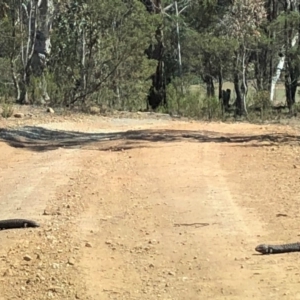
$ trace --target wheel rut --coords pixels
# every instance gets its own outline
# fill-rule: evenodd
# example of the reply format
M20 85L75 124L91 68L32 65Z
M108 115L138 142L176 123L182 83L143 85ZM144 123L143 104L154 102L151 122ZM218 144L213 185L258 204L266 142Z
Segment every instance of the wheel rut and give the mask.
M158 293L163 293L169 299L197 299L202 296L208 299L260 299L265 293L264 288L256 289L259 281L255 276L260 258L253 256L258 234L261 230L261 224L247 210L237 204L236 199L243 196L229 189L227 182L232 179L220 164L223 148L218 144L192 143L175 143L171 145L161 143L155 148L134 149L124 153L107 153L89 165L91 173L102 167L101 186L92 183L94 196L90 197L90 208L81 221L81 235L95 246L84 253L82 263L89 271L84 271L88 283L88 276L95 276L94 284L87 283L92 297L100 297L107 300L116 297L124 299L156 299ZM279 271L273 263L271 270L273 274ZM104 261L101 257L109 258Z

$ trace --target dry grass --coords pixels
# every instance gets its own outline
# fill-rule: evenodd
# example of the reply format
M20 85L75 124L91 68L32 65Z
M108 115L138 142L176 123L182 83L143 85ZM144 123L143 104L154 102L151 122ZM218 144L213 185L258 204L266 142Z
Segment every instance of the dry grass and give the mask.
M12 104L8 103L3 103L1 106L2 110L1 108L1 116L4 118L8 118L12 116L14 112L14 108Z
M285 102L285 89L284 84L281 83L276 85L276 87L274 97L274 103L276 104L280 104L278 103L284 104ZM231 99L235 98L234 86L232 82L224 82L223 87L224 90L229 89L231 89L232 94ZM191 88L192 90L199 91L204 93L206 92L204 84L203 86L197 85L192 85ZM254 93L255 93L255 89L253 85L253 83L249 82L249 98L251 99ZM300 98L298 92L296 95L296 102L299 102ZM217 87L217 82L215 85L216 89Z

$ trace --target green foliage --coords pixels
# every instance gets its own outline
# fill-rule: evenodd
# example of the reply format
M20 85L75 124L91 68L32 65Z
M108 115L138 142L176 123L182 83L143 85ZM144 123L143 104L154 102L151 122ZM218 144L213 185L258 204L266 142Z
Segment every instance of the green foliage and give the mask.
M208 98L206 97L204 92L200 89L196 90L191 88L190 81L191 77L187 78L184 78L182 83L178 78L173 80L171 84L168 86L167 93L167 98L168 106L165 112L171 113L173 115L177 115L197 119L215 120L222 118L222 111L221 107L220 102L216 97ZM181 91L181 87L183 83L183 94Z
M88 106L106 107L119 110L136 110L145 109L147 96L152 83L151 76L155 73L158 61L148 59L145 54L150 45L155 49L157 28L162 29L163 52L155 56L162 56L163 77L166 82L173 81L167 87L167 107L160 110L195 118L213 119L223 117L218 97L214 98L207 98L205 88L196 91L190 88L191 84L204 85L211 77L215 85L215 94L217 94L218 79L224 82L239 78L239 86L244 75L247 81L254 80L258 90L270 90L271 78L275 73L278 62L278 53L282 52L286 57L285 75L294 74L297 81L300 73L300 49L298 44L294 47L290 46L291 41L298 31L300 20L300 15L297 10L286 11L284 6L280 4L272 15L267 17L261 14L256 21L253 11L268 6L255 6L255 1L251 0L248 7L243 0L238 2L210 0L178 2L180 14L176 17L175 6L170 6L166 13L156 14L149 14L141 0L113 0L109 1L71 0L67 5L63 2L56 3L53 27L51 34L51 53L44 77L34 77L30 70L28 83L24 78L24 60L22 51L26 50L29 34L25 15L22 23L19 19L19 8L11 3L9 12L0 21L0 71L0 95L16 96L20 92L17 85L25 87L31 103L42 103L46 86L53 105L75 104L84 107L88 110ZM269 95L265 91L248 95L248 105L265 112L270 110ZM180 41L182 62L182 73L180 75L178 43ZM163 8L175 2L171 0L162 1ZM241 37L239 27L234 25L242 25L246 37ZM233 14L234 10L243 13L251 23L244 20L241 13ZM178 41L176 24L179 24L180 34Z
M277 119L278 120L285 114L287 114L287 110L282 108L278 109L272 105L271 101L270 100L270 92L268 91L259 91L252 94L248 102L248 112L249 112L248 116L250 121L255 122L259 120L261 123L261 121L265 121Z
M254 106L263 110L269 109L271 106L270 96L270 92L268 91L257 91L253 96L252 100L253 106Z
M111 1L91 2L84 4L75 2L71 8L65 12L61 12L57 20L58 24L52 38L53 50L56 55L52 56L51 71L54 75L53 82L62 98L73 100L77 98L81 100L96 99L116 108L132 106L140 106L142 102L145 103L146 93L150 86L150 82L144 81L155 71L155 62L147 59L144 53L155 33L158 17L149 15L140 1L134 0L129 1L113 0Z
M196 74L200 75L206 74L214 77L218 76L219 72L223 72L223 76L229 77L231 72L232 64L232 60L234 53L238 46L237 42L233 39L229 39L224 37L218 37L211 34L193 32L189 32L185 37L183 44L183 50L186 54L183 58L184 66L186 70L193 70Z
M7 96L6 95L3 99L2 97L1 106L1 116L4 118L8 118L12 116L14 112L14 109L12 101L11 102Z
M222 110L220 102L218 98L216 97L209 97L211 98L205 97L203 100L202 107L202 111L204 116L206 115L209 120L214 120L223 118L222 117Z

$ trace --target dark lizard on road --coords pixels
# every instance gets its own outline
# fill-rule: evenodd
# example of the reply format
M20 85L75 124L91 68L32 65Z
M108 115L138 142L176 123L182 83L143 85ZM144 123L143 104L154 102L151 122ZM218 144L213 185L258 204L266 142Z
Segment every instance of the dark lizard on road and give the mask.
M9 229L19 228L36 227L40 227L40 225L34 221L25 219L9 219L5 220L0 220L0 230Z
M262 254L276 254L281 253L296 252L300 252L300 243L297 242L297 243L284 244L280 245L274 245L262 244L258 245L255 249L256 251Z

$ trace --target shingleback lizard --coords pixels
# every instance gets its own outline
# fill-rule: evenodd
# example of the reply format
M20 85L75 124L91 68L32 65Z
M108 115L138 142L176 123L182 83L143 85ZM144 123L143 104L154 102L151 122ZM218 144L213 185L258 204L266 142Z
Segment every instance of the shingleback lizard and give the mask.
M9 219L5 220L0 220L0 230L9 229L19 228L34 227L40 227L40 225L34 221L25 219Z
M280 245L274 245L262 244L258 245L255 249L256 251L262 254L276 254L281 253L296 252L300 252L300 243L297 242L297 243L284 244Z

